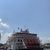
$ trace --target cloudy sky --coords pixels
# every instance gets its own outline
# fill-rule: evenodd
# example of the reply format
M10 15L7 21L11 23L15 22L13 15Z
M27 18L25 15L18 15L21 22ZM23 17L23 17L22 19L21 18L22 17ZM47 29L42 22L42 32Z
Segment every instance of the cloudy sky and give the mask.
M16 30L17 32L18 28L17 30L18 27L23 28L25 25L28 29L29 27L30 32L34 32L34 33L38 34L38 35L40 38L41 39L45 40L44 39L46 40L46 38L50 39L50 0L0 0L0 32L2 32L2 38L1 42L5 42L6 40L6 38L10 33L11 32L14 30ZM5 41L4 39L5 36ZM7 35L7 36L6 37L6 35Z

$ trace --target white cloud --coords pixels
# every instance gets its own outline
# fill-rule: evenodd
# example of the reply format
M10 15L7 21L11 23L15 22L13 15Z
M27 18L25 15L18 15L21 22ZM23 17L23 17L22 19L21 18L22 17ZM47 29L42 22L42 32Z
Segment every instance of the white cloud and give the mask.
M0 28L9 28L9 25L7 23L3 22L1 18L0 19Z
M5 43L7 41L8 35L6 34L2 34L1 38L0 43Z
M1 38L0 43L5 43L7 41L8 37L8 35L9 37L11 33L6 33L7 29L9 31L10 26L0 18L0 28Z
M5 23L1 22L1 24L0 22L1 26L9 28L9 25Z
M0 28L1 38L0 43L5 43L8 39L8 35L9 37L12 33L5 32L8 30L9 31L10 26L0 18Z
M2 34L1 38L0 43L6 43L6 40L7 42L9 35L10 37L12 33L13 32L9 33Z
M1 17L0 19L0 23L2 21Z
M44 43L42 44L46 43L50 43L50 37L39 37L41 41L41 43Z

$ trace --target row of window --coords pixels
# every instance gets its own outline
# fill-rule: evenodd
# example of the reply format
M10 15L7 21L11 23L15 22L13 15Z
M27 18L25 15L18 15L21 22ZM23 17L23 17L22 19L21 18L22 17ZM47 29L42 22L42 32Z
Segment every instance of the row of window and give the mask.
M20 39L18 39L18 42L22 42L22 40Z

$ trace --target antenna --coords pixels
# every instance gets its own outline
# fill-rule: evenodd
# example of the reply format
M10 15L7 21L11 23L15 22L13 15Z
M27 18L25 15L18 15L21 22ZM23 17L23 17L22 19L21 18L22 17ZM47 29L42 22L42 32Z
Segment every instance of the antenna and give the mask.
M22 32L22 27L20 31Z
M18 26L18 31L20 29Z

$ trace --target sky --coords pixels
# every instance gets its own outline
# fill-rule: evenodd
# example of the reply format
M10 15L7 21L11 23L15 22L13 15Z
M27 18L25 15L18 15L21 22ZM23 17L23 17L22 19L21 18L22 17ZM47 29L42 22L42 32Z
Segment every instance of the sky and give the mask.
M50 40L50 0L0 0L0 31L2 33L2 39L1 42L3 42L4 43L7 39L6 38L9 35L13 32L13 30L18 31L18 26L19 28L24 28L26 27L29 28L29 31L35 33L40 37L40 39L42 39L43 40L43 42L46 41L46 38L48 38ZM4 39L5 38L5 39Z

